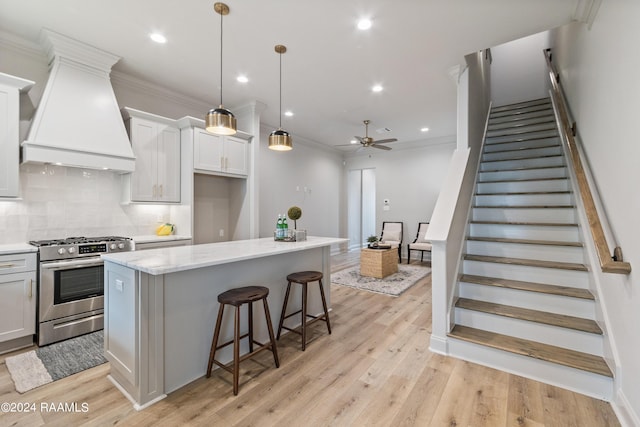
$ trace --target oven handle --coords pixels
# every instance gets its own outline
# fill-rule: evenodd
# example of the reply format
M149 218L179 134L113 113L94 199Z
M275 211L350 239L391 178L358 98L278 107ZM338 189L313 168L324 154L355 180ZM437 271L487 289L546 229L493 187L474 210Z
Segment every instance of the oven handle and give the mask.
M104 264L101 258L91 257L92 258L85 259L68 261L52 262L44 262L40 264L41 269L50 269L63 270L70 269L78 267L82 267L99 266Z

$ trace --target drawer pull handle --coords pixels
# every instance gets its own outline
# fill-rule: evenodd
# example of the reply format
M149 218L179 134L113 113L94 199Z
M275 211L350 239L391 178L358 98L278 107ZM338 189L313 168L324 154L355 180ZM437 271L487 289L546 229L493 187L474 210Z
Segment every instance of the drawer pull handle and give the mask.
M33 279L30 279L29 282L30 282L29 287L29 291L28 298L32 298L33 294Z
M11 268L16 266L16 264L14 263L0 263L0 268Z

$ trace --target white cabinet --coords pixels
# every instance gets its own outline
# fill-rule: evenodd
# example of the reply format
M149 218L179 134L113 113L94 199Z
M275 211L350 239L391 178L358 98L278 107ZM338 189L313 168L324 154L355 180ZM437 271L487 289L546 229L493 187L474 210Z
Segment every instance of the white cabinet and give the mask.
M234 136L223 136L211 134L204 129L194 128L194 172L216 173L224 175L233 175L246 177L248 174L248 163L247 150L248 144L247 140Z
M19 188L19 104L20 92L26 92L33 86L34 82L5 74L0 72L0 197L18 197Z
M136 158L135 170L130 177L130 202L155 202L180 203L180 132L174 120L158 116L129 108L124 108L122 112Z
M191 239L177 239L173 240L159 241L135 243L135 251L144 250L162 248L174 247L179 246L186 246L191 245Z
M18 254L0 255L0 352L12 350L32 343L36 324L36 306L37 294L36 271L36 253L20 253Z

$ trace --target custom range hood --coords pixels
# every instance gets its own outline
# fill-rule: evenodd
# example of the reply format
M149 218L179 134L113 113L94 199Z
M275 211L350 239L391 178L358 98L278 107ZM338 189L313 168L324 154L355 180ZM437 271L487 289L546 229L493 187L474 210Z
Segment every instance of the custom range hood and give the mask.
M49 77L41 100L35 113L27 138L22 144L22 163L44 163L94 169L106 169L123 172L132 172L135 167L135 159L110 80L111 67L121 58L47 29L42 29L41 40L49 58Z

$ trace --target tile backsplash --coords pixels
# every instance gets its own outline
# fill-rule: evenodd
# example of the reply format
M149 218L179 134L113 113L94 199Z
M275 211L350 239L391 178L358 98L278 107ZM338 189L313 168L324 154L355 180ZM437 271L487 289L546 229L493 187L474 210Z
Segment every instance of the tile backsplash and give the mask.
M44 239L61 238L72 236L91 236L114 235L131 236L153 234L157 223L170 221L170 207L166 205L132 204L121 204L122 178L120 174L108 171L92 170L49 165L23 164L20 169L21 199L0 199L0 244L18 243Z

